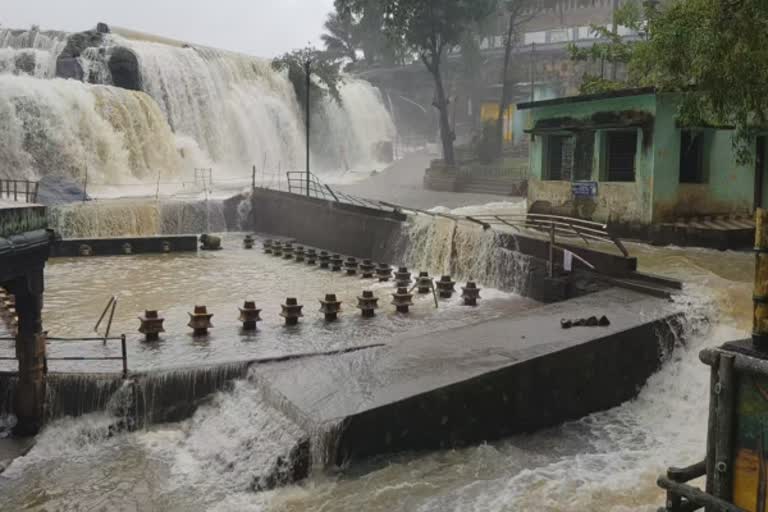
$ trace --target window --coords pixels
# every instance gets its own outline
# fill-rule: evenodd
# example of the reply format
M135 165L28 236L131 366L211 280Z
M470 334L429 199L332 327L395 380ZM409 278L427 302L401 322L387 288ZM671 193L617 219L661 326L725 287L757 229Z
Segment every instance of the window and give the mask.
M573 137L565 135L550 135L545 138L545 165L544 180L563 180L570 181L573 164Z
M686 130L681 131L680 146L679 183L701 183L705 182L703 168L703 133Z
M588 130L577 133L574 161L574 171L573 173L575 181L586 181L592 179L593 169L594 148L595 132L592 130Z
M637 147L637 133L635 129L631 131L610 131L606 133L606 152L605 175L606 181L617 182L631 182L635 181L635 159Z

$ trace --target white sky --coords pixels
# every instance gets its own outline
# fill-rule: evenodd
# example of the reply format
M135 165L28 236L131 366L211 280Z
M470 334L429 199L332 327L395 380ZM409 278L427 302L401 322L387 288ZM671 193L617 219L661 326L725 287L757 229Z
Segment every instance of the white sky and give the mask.
M100 21L114 25L199 44L266 57L271 57L292 49L306 46L308 41L320 47L319 39L326 14L333 9L333 0L0 0L0 25L11 28L26 28L36 23L43 29L78 31L92 28Z

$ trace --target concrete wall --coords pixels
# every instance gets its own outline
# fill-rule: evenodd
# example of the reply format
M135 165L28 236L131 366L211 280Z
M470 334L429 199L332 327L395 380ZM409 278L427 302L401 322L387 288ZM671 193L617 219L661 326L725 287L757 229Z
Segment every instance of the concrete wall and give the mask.
M582 123L586 126L595 125L593 161L590 180L599 182L597 197L593 199L573 199L570 181L546 181L543 168L545 145L545 135L537 134L532 137L530 151L530 172L528 193L529 205L539 200L549 203L555 211L569 215L575 215L601 222L631 222L650 223L652 214L652 204L651 187L654 163L653 135L637 127L637 149L635 165L636 181L632 183L605 181L602 172L606 134L609 130L600 127L599 123L592 123L592 117L599 112L639 112L653 116L656 112L655 96L650 94L583 102L567 103L531 109L531 126L548 119L565 119L573 123Z
M300 243L359 258L367 258L385 262L390 261L394 253L394 242L400 233L402 221L406 218L403 214L306 197L289 193L256 188L252 197L251 226L254 231L294 238Z
M653 186L653 199L654 203L653 222L663 222L696 215L745 214L753 210L754 194L754 164L737 164L733 146L733 131L709 129L704 130L703 168L707 179L702 184L679 183L679 167L681 143L681 129L675 124L678 101L673 95L658 95L657 100L657 112L654 143L655 163Z

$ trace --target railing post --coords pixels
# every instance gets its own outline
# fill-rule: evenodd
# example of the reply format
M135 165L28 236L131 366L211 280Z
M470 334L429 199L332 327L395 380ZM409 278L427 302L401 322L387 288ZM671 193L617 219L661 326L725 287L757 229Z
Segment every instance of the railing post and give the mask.
M127 379L128 374L127 355L126 338L125 334L121 334L121 351L122 355L123 373L123 379Z
M17 180L13 180L14 190L14 201L18 201L18 182Z
M553 221L549 221L551 222L550 227L550 232L549 255L549 276L550 278L554 277L554 256L555 234L555 225Z

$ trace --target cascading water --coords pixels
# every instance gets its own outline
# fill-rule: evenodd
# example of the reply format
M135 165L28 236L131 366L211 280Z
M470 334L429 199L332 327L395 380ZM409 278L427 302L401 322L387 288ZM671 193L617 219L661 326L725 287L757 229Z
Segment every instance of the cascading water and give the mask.
M53 78L56 73L56 59L66 45L67 39L67 34L60 32L42 32L37 29L23 30L0 29L0 73L21 74L31 75L37 78Z
M49 208L49 226L64 238L83 238L129 236L149 236L163 234L195 234L205 232L222 232L228 230L222 201L214 200L165 200L161 201L133 199L115 201L102 201L62 205Z
M392 118L384 104L380 91L366 82L346 77L340 91L342 101L340 105L330 99L326 100L322 110L320 127L312 130L313 147L320 165L328 169L346 172L352 170L371 171L378 165L386 165L376 161L375 144L384 141L393 141L396 133ZM367 170L361 167L370 166Z
M450 275L461 280L475 279L483 285L503 290L521 291L528 279L529 259L520 253L505 247L499 234L492 230L484 230L478 225L437 216L418 215L410 218L403 230L400 242L403 263L414 271L427 271L434 275Z
M95 183L134 181L149 177L156 178L158 172L167 176L177 175L181 169L181 160L176 150L174 138L161 111L147 94L105 86L92 86L70 80L40 80L29 77L0 75L0 177L37 178L46 175L60 175L82 180L87 168L89 182Z
M148 183L159 175L178 176L183 169L189 175L194 167L212 167L219 179L248 178L253 164L268 172L304 167L304 120L292 87L284 75L273 70L268 61L210 48L154 41L133 33L130 39L116 34L102 36L100 46L85 47L75 58L85 83L112 85L111 59L117 50L135 55L137 82L148 96L115 88L91 88L71 81L47 80L56 77L57 59L67 44L67 33L0 30L0 130L5 131L0 153L4 157L0 172L18 177L37 177L58 173L80 178L86 165L93 174L93 183L116 184L138 180ZM375 167L376 144L394 138L394 125L378 91L365 82L348 78L341 88L341 106L329 100L314 111L312 158L316 172ZM10 75L32 75L37 81L11 82Z

